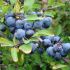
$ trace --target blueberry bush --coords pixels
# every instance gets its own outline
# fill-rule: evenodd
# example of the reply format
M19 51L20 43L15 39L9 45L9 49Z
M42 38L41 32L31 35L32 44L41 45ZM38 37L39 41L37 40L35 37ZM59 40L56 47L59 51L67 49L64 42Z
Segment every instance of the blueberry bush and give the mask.
M70 1L68 0L0 0L0 70L70 70L70 36Z

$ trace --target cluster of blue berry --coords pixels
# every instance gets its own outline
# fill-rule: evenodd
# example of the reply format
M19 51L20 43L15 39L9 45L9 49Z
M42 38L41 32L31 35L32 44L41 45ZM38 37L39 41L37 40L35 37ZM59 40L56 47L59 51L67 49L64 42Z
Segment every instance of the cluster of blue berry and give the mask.
M20 19L16 19L15 14L13 13L8 13L10 14L6 14L5 17L5 24L0 24L0 31L2 31L3 32L7 30L5 29L8 29L10 33L8 37L11 39L13 39L13 37L14 37L19 40L21 40L23 38L30 38L34 33L35 35L36 30L39 29L44 29L50 27L52 23L52 18L50 17L45 17L44 19L40 20L36 20L32 22L27 22L29 21L24 20L24 18ZM24 17L24 14L21 13L20 16L23 17Z
M67 55L70 51L70 43L63 43L60 37L58 36L41 36L40 38L42 39L41 42L37 43L33 43L32 45L32 49L33 53L37 48L39 52L39 53L43 53L44 49L45 49L47 54L57 60L63 59L62 58L67 56ZM41 48L38 46L42 45L42 47Z

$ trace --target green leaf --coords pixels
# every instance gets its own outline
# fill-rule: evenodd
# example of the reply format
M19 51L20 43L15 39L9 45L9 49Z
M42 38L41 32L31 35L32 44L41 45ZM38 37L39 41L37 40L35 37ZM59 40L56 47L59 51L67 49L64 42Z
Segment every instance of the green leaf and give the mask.
M61 70L70 70L70 67L68 66L66 67L61 68Z
M9 64L8 63L7 70L15 70L15 67L13 65Z
M42 20L43 18L44 17L39 17L36 15L31 15L27 16L28 17L24 20Z
M50 61L46 58L48 58L48 56L46 52L45 51L42 55L42 61L45 63L47 63L47 60Z
M38 38L34 37L26 40L23 40L25 44L27 44L33 41L38 41Z
M61 68L67 67L67 65L64 65L61 64L53 66L53 69L55 70Z
M21 54L20 61L22 65L24 62L24 54Z
M4 3L3 2L3 0L0 0L0 5L1 7Z
M19 48L23 53L28 54L31 52L32 48L30 44L23 44L25 45L21 45Z
M42 61L46 63L48 62L49 63L51 64L54 63L53 60L53 58L49 56L48 55L45 51L42 56ZM50 62L51 62L52 63L50 63Z
M57 25L55 28L55 34L58 35L62 32L62 26L61 25Z
M70 39L70 36L67 37Z
M1 46L9 46L13 47L14 46L13 42L8 40L8 39L1 37L0 38L0 42Z
M2 22L4 22L4 18L3 16L0 20Z
M17 0L10 0L10 2L12 5L16 3Z
M33 64L40 65L41 63L41 59L40 54L36 51L37 52L33 52L35 53L31 55L31 59Z
M31 10L33 6L35 0L25 0L24 3L24 11L26 11L26 9L29 10Z
M24 53L20 52L18 53L18 57L19 61L18 59L18 65L23 65L24 61Z
M16 48L11 48L11 55L14 62L18 62L18 49Z
M32 66L29 64L25 64L25 68L22 70L32 70Z
M48 0L48 4L49 6L53 5L55 1L53 0Z
M43 13L45 14L44 15L53 17L57 14L56 13L55 11L47 11Z
M54 36L54 33L52 29L43 29L45 30L40 30L33 35L33 37L43 36L48 35L52 36L53 34Z
M36 3L33 4L33 9L37 9L41 8L41 5Z
M62 3L62 0L58 0L57 2Z
M3 5L2 8L3 13L7 13L9 11L10 7L10 5Z
M19 42L15 37L14 35L13 40L14 45L17 45Z
M20 13L20 4L19 0L15 3L14 10L15 13Z
M63 3L57 3L52 6L55 8L61 7L66 5Z
M18 70L26 70L22 67L24 66L20 66L19 65Z

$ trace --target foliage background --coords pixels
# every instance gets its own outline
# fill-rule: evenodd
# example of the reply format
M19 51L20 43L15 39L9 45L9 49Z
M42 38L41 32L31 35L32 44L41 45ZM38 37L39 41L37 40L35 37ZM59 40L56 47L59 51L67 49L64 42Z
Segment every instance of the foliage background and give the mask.
M24 3L24 4L20 2L23 1L23 0L10 0L10 4L9 2L5 2L5 0L0 0L0 22L3 22L4 24L4 18L5 14L13 11L15 13L24 13L27 17L27 19L25 20L32 21L39 19L42 19L42 17L38 17L34 15L26 15L30 12L35 11L40 11L38 12L44 11L43 14L43 16L51 16L53 19L53 24L51 28L52 28L52 33L54 30L55 35L59 35L65 43L66 42L70 42L70 2L68 1L66 1L62 0L65 2L63 2L60 0L48 0L48 3L45 3L40 0L24 0ZM43 54L40 55L37 50L36 52L35 50L35 53L33 54L22 54L22 52L21 52L18 54L20 58L19 62L16 63L12 61L10 50L10 48L8 47L0 47L0 49L3 53L2 57L1 55L0 57L3 61L3 63L4 64L0 65L1 70L70 70L69 65L70 67L70 62L69 60L68 64L65 62L61 60L59 61L61 62L57 61L56 61L52 58L48 57L48 56L44 50ZM8 43L10 42L6 40L2 41L7 44ZM49 29L48 31L48 35L52 34ZM70 58L70 55L66 56ZM38 33L42 34L41 31ZM39 35L37 34L36 34L37 36ZM7 33L9 33L8 31ZM1 41L1 37L0 39Z

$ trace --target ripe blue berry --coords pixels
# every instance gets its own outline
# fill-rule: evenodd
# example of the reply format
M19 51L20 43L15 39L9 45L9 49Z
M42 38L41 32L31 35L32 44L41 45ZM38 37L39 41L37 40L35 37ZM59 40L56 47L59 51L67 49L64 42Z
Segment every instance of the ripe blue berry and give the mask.
M4 31L3 32L6 30L6 26L4 24L0 24L0 31Z
M51 17L47 17L42 20L43 24L44 29L45 28L49 28L47 27L51 26L52 22L52 18Z
M5 19L7 19L9 17L14 17L14 13L13 12L9 12L11 13L5 14Z
M62 57L60 53L58 52L56 52L54 56L54 57L56 60L60 60Z
M58 36L54 36L53 39L54 44L55 43L59 42L61 38Z
M55 54L53 50L53 47L48 47L46 50L46 51L48 55L53 57Z
M19 29L23 28L24 24L24 21L22 20L17 20L16 23L16 28Z
M29 38L34 34L34 30L29 29L29 30L26 31L26 37Z
M43 52L43 48L38 48L38 51L41 55Z
M36 29L42 29L42 23L43 25L42 21L35 21L33 25L33 28Z
M58 42L57 44L53 45L53 48L54 52L59 52L63 50L62 45L61 46Z
M49 39L52 43L53 36L46 36L46 39Z
M36 50L39 45L37 44L39 43L31 43L32 51L33 52Z
M9 27L10 32L13 33L15 32L15 27Z
M63 49L60 51L60 53L62 57L66 57L67 56L67 52L66 54Z
M62 44L64 52L66 53L70 52L70 43L64 43Z
M43 41L43 45L47 47L51 46L52 44L50 40L48 39L44 39Z
M11 17L8 17L6 20L6 25L9 26L15 26L15 18Z
M21 29L17 29L14 35L18 40L19 40L25 37L25 30Z
M25 24L24 22L24 29L31 29L33 24L31 23L26 22Z

